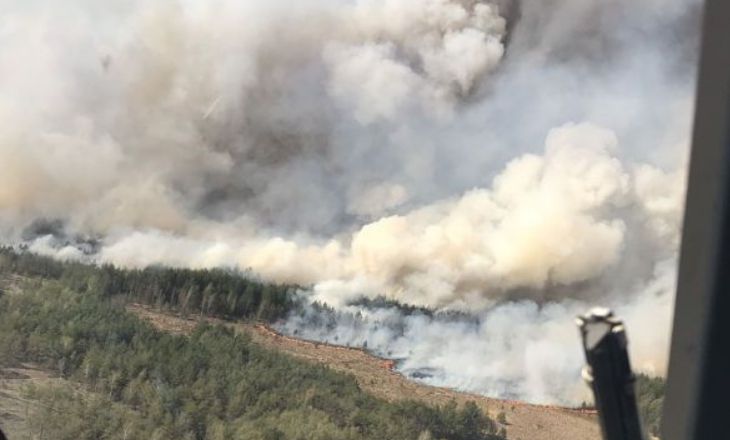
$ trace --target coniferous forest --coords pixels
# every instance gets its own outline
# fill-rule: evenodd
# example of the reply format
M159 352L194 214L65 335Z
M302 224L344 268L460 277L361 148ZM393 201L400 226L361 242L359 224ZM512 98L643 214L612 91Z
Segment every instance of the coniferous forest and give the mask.
M47 439L249 439L253 440L400 439L498 440L497 425L473 403L459 408L454 404L436 407L414 402L388 402L364 393L350 376L259 347L245 336L225 327L201 324L190 337L162 333L124 310L122 297L182 311L242 318L273 319L286 311L292 300L289 286L268 285L225 271L197 271L163 268L128 270L60 262L4 247L0 253L0 276L19 276L23 278L0 296L0 358L4 367L31 362L65 379L65 385L30 387L26 395L42 403L32 419L37 432Z
M180 312L184 314L200 314L237 319L255 319L270 321L283 317L294 304L296 286L281 285L261 282L237 271L221 269L206 269L196 270L155 266L142 269L122 269L109 265L98 266L71 261L65 262L21 250L17 251L10 247L0 247L0 270L25 276L56 280L71 289L82 293L92 291L105 297L122 296L130 300Z
M124 310L124 303L137 302L188 315L214 316L228 319L268 321L279 319L298 306L295 286L265 283L243 273L224 269L198 270L163 267L129 269L61 261L8 247L0 247L0 278L17 277L22 281L4 292L0 283L0 368L31 362L69 380L65 386L37 387L27 390L28 397L43 403L34 418L35 429L49 439L302 439L390 439L499 440L505 435L476 405L434 407L415 402L387 403L360 390L354 378L257 346L244 335L224 327L201 324L191 336L172 335L157 330ZM648 431L656 435L660 421L664 390L664 379L638 375L637 392L641 414Z

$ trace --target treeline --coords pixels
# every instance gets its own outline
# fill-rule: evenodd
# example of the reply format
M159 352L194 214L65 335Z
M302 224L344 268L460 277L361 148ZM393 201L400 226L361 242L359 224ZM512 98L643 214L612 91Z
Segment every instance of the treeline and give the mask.
M355 299L349 302L348 305L359 306L368 309L384 309L393 308L399 311L400 314L407 316L418 314L428 316L434 316L434 311L426 307L410 305L382 296L377 296L372 298L363 296Z
M167 334L156 330L107 298L107 293L90 288L84 293L76 292L60 281L25 282L24 291L0 296L0 358L2 363L34 362L81 386L33 389L28 394L42 402L32 426L47 439L151 439L336 440L433 439L456 440L500 440L496 424L473 403L460 408L453 404L434 408L418 402L388 402L364 393L352 377L268 350L254 344L245 336L221 326L200 325L190 337Z
M201 269L197 270L156 266L139 269L123 269L108 265L99 266L69 261L62 261L9 247L0 247L0 273L12 273L26 276L57 280L78 292L94 291L108 297L123 296L131 300L187 314L197 314L237 319L257 319L271 321L284 317L294 305L296 298L294 294L297 287L258 281L251 276L236 271L221 269Z
M636 393L640 412L643 423L648 432L655 436L659 435L663 406L665 387L666 383L664 379L659 377L652 377L642 374L638 374L636 384Z

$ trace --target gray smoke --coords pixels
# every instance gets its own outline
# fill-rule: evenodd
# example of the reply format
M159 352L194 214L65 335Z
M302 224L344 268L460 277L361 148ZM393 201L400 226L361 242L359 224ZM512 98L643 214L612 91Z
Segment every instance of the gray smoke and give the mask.
M700 0L501 0L313 0L302 2L234 0L67 1L62 9L47 1L0 1L0 238L61 258L82 258L134 267L160 263L192 267L233 266L254 271L266 279L311 285L309 297L344 309L353 297L378 295L443 310L469 310L478 316L478 326L403 317L405 331L372 348L380 353L413 347L401 368L439 370L434 383L549 402L575 399L576 344L570 318L589 304L622 305L642 368L661 373L664 366L683 198L701 4ZM441 334L479 349L464 357L440 350L428 334ZM287 330L308 329L306 321L291 321ZM505 364L476 370L502 356Z

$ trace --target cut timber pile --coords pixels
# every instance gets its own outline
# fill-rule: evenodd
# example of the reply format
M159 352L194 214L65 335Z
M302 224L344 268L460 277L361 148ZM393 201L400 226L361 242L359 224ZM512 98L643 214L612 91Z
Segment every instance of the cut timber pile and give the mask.
M253 341L267 347L299 358L326 365L331 368L354 376L363 390L382 398L393 401L409 399L422 401L431 404L444 404L454 399L459 405L472 400L495 419L500 412L505 412L507 422L505 426L510 440L600 440L600 434L595 415L590 411L528 404L521 402L496 399L412 382L392 369L392 361L379 358L359 349L306 341L282 335L262 324L234 323L212 318L201 318L193 319L167 313L163 313L142 305L132 304L127 308L160 329L179 334L190 333L201 319L234 327L238 331L248 333Z

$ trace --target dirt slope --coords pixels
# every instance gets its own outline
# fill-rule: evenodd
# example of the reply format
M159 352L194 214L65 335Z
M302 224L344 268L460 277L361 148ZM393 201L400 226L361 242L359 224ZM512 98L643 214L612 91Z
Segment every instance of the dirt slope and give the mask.
M283 336L262 325L224 322L216 319L207 320L235 327L237 331L245 332L257 343L308 361L325 364L336 370L352 374L365 391L389 400L415 399L434 404L443 404L453 399L461 404L467 401L473 401L495 418L501 412L505 413L507 422L505 426L510 440L600 440L600 434L594 414L563 408L534 405L485 397L416 383L391 370L392 363L359 350L305 341ZM197 320L159 312L137 304L128 306L129 310L163 330L183 334L192 331L197 324Z
M30 424L32 415L41 404L37 401L25 398L22 391L23 387L30 384L38 385L59 384L65 382L50 375L48 371L43 370L34 365L26 364L15 368L8 368L0 369L0 426L10 440L37 438L37 433L33 433Z

